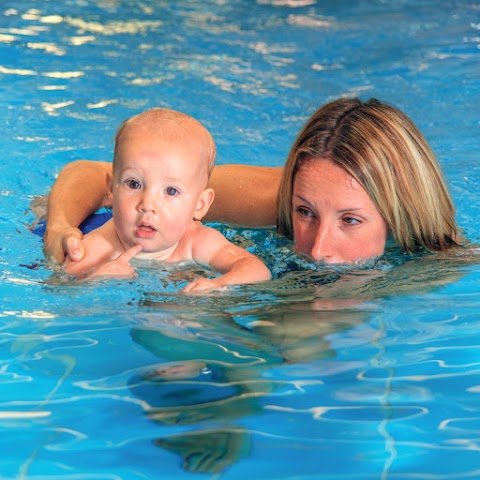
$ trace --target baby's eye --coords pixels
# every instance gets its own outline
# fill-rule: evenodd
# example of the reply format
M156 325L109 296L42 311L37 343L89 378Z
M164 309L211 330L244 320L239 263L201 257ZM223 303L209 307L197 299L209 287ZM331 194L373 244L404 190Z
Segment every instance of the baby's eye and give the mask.
M179 194L179 192L176 188L172 187L167 187L166 190L166 194L169 196L175 196Z
M141 188L141 184L137 180L131 179L129 179L124 182L130 189L139 189Z

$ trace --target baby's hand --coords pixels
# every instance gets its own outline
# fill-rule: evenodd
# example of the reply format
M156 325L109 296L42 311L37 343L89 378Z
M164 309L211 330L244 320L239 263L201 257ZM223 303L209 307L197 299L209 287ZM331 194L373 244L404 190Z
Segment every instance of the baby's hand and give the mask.
M136 271L129 263L143 248L139 245L135 245L124 252L116 259L108 262L102 265L86 276L85 279L91 279L95 277L106 277L129 278L136 276Z
M182 291L185 293L192 293L192 292L196 293L214 289L219 289L224 287L224 284L219 281L218 279L198 278L187 285Z

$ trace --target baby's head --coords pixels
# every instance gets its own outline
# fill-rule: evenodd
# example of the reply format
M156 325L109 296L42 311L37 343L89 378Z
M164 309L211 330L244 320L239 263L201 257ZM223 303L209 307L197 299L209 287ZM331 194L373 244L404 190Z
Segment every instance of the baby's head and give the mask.
M131 117L122 123L117 132L115 139L115 148L113 164L114 173L121 163L125 144L133 139L144 139L149 142L153 141L184 149L188 149L192 158L192 166L199 168L199 173L205 176L205 186L214 166L216 151L214 140L208 130L196 119L186 114L166 108L153 108Z
M192 226L195 220L201 220L207 212L214 198L214 191L207 186L209 176L213 168L215 156L215 144L210 134L202 124L190 116L168 109L155 108L130 118L121 125L116 136L113 170L113 177L110 182L110 188L114 221L118 237L125 249L138 244L142 246L142 255L161 255L174 247Z

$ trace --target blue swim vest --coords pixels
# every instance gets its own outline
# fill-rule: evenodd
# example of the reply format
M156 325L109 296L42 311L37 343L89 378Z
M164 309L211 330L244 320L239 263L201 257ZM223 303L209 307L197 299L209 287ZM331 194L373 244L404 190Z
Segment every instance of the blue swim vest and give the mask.
M81 231L85 234L97 228L102 225L113 216L110 209L103 209L89 216L79 227ZM32 230L33 233L42 237L44 236L46 226L46 222L42 222L37 224Z

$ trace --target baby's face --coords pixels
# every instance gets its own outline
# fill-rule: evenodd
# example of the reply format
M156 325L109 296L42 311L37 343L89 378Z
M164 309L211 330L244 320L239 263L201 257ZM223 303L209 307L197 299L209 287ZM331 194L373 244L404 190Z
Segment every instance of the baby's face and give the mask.
M176 141L155 137L151 132L135 128L125 136L117 148L117 159L112 184L114 219L118 235L125 248L138 244L142 245L142 253L158 253L154 257L169 256L192 223L199 205L201 194L207 185L207 168L201 154L199 144L194 137L190 140Z

